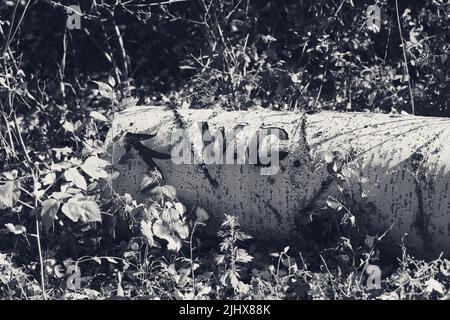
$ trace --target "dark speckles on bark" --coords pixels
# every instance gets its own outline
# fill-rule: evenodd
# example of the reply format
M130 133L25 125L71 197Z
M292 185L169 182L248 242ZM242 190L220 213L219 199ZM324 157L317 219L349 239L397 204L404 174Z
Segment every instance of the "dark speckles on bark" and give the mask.
M426 252L430 252L432 248L432 236L429 229L430 225L430 217L426 214L424 206L424 186L427 186L427 182L425 176L425 169L422 165L425 158L423 154L419 151L413 153L410 159L410 163L412 171L416 174L416 179L414 179L415 187L415 192L418 203L417 211L414 222L413 226L421 236L423 241L423 247Z
M200 167L202 171L203 174L207 180L210 184L213 189L217 189L219 185L217 180L211 177L209 170L207 169L206 165L202 164L201 163Z
M307 124L306 113L301 117L300 128L300 135L308 157L309 163L312 163L312 160L310 156L311 149L309 144L307 140L306 133L306 128Z
M274 177L270 176L268 178L269 183L272 185L274 184L276 180L275 179Z
M280 222L283 220L283 216L281 214L278 210L278 209L274 207L271 203L266 200L262 200L262 201L266 207L270 209L274 214L279 223ZM255 195L259 198L261 198L262 197L258 194Z
M246 122L251 124L251 128L245 127L245 139L250 139L255 130L263 127L284 128L289 135L289 140L280 142L280 150L289 152L289 157L279 164L287 171L280 170L274 177L276 181L261 177L260 171L250 166L242 166L241 171L222 165L207 166L208 171L197 166L174 166L171 161L155 160L173 186L184 185L184 191L180 193L180 200L189 202L200 201L207 211L217 215L227 212L239 215L244 227L256 237L292 239L300 222L311 221L311 215L320 210L326 198L338 192L335 179L329 178L335 171L329 172L323 162L323 152L342 148L347 157L357 161L367 180L361 185L367 196L366 201L374 202L374 210L361 206L361 212L369 212L368 227L374 230L384 230L394 222L390 235L397 240L408 231L407 246L422 253L430 247L450 253L450 155L448 121L415 117L396 117L389 120L389 116L378 114L370 115L326 112L307 115L296 113L276 113L266 110L248 113L244 112L215 112L214 117L205 110L178 110L180 112L189 124L207 121L211 128L219 129L224 137L223 126L229 130ZM145 132L150 128L158 128L158 139L146 140L145 145L155 150L168 150L165 140L171 130L177 129L173 113L150 107L146 112L138 115L130 114L115 120L114 133L133 124L131 132ZM131 158L137 158L137 150L125 145L115 134L110 143L116 142L125 149L117 150L114 164L124 175L115 182L122 190L133 191L146 166L140 161L131 161L130 166L120 164ZM356 183L358 172L346 170L340 173L349 178L349 187L355 196L361 194ZM356 157L351 156L353 146L357 150ZM137 173L135 177L129 175L128 170ZM353 169L345 164L344 169ZM387 137L383 134L387 132L391 134ZM233 141L225 139L229 145Z

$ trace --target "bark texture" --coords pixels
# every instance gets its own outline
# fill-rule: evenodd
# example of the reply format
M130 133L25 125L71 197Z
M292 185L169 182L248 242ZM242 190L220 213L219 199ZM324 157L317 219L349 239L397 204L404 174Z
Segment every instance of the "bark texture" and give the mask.
M339 198L345 196L360 204L360 212L353 212L373 232L382 233L392 226L391 239L397 242L407 232L406 243L417 252L432 254L444 251L447 256L450 252L450 119L377 114L322 112L310 114L294 112L279 112L262 110L224 112L220 110L173 110L161 107L137 107L122 113L115 119L107 140L107 144L120 175L113 184L118 193L128 193L141 200L143 196L139 193L140 183L150 164L156 164L162 173L166 183L175 187L179 197L185 204L202 206L214 217L220 219L224 212L236 215L245 229L257 237L285 241L295 239L300 225L308 222L311 211L323 207L328 196ZM173 145L172 134L179 128L199 128L198 123L206 124L210 131L219 130L226 131L239 127L244 137L241 143L247 143L260 128L279 128L284 134L279 146L287 155L280 162L280 171L274 175L261 175L261 166L253 164L238 165L222 164L175 165L169 158ZM194 129L188 129L188 135L194 149L198 147L199 133ZM335 156L335 169L331 168L330 154Z

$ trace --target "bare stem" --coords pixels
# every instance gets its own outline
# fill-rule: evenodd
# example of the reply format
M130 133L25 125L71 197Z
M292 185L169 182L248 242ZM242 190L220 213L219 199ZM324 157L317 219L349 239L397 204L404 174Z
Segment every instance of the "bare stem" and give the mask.
M402 47L404 62L404 69L407 76L409 90L410 96L410 100L412 112L413 116L415 113L414 97L411 83L411 79L409 74L408 63L406 52L406 48L404 39L402 33L401 23L399 14L398 1L399 0L395 0L396 10L397 21L398 25L400 38Z
M35 214L36 226L36 237L37 241L39 258L40 264L41 287L43 299L46 300L45 282L44 271L44 267L42 251L40 239L40 232L39 219L38 212L37 210Z

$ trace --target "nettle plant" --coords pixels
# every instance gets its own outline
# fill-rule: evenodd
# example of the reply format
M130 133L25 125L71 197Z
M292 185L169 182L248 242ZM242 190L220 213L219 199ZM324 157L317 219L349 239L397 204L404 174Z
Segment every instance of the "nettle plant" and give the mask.
M236 217L226 214L225 215L225 219L221 226L221 230L218 232L218 236L223 239L220 244L220 254L216 256L215 261L221 270L219 280L226 293L227 288L232 288L234 292L244 294L250 290L249 285L240 280L241 276L241 273L247 264L253 260L253 257L244 249L238 246L239 242L240 242L253 238L241 230L239 223Z

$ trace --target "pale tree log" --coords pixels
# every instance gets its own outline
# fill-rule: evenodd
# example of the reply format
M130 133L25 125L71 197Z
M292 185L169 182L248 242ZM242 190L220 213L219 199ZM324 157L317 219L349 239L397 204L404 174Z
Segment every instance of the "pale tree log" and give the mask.
M298 236L299 225L307 224L313 210L323 207L327 198L348 199L361 204L359 212L353 212L367 227L371 233L381 234L391 227L390 239L398 243L406 232L406 244L419 253L435 254L443 250L447 256L450 252L450 119L362 113L319 112L315 113L279 112L260 109L249 111L196 110L186 109L173 110L161 107L136 107L117 115L107 139L108 150L113 154L113 162L120 174L113 184L118 193L129 193L141 202L144 196L138 192L143 175L149 170L149 164L155 164L163 174L166 183L175 187L179 198L186 204L201 206L219 221L224 213L236 215L245 229L257 237L290 242ZM229 164L176 164L169 157L175 145L174 133L181 128L186 128L194 150L199 148L199 133L206 128L212 132L219 130L225 134L236 127L241 131L241 143L248 143L259 129L279 128L281 133L280 149L286 153L281 154L280 169L275 175L261 175L261 169L265 168L260 164L233 165ZM335 163L330 164L333 153Z

